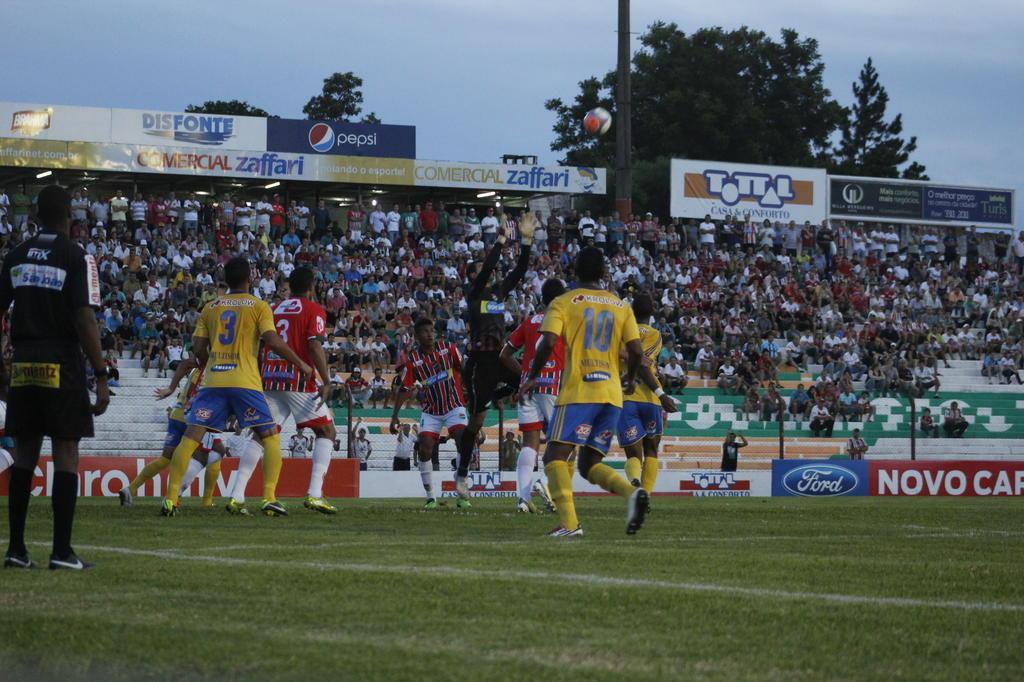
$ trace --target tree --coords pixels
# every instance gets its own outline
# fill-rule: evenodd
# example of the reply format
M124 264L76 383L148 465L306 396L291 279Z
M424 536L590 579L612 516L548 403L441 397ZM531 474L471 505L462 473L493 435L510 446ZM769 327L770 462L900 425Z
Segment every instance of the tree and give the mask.
M244 101L234 100L227 101L221 100L212 100L204 102L200 105L188 105L185 109L185 113L200 113L235 116L245 116L270 117L270 114L262 108L256 107Z
M322 93L311 97L303 109L303 113L310 119L347 121L357 118L362 111L363 97L361 90L363 79L350 72L336 72L324 79ZM380 123L380 119L371 111L361 119L365 123Z
M851 108L844 110L845 117L841 124L842 137L836 152L832 171L843 174L928 180L924 166L915 161L901 171L900 167L907 163L917 147L917 137L912 135L907 142L901 137L903 130L901 114L897 114L890 122L886 123L886 111L889 97L885 89L880 83L878 73L870 57L860 72L859 81L852 84L855 101Z
M634 195L667 198L669 177L646 171L663 166L665 158L676 157L755 163L814 165L827 155L830 139L842 117L842 107L836 103L823 83L824 66L815 39L801 37L793 30L783 30L777 42L762 32L744 27L733 31L705 27L688 36L673 23L656 22L641 37L641 48L632 59L634 165L645 173L634 173ZM614 162L614 133L595 140L581 131L582 116L590 107L602 105L614 114L613 96L616 79L613 71L600 80L594 77L580 82L580 91L571 105L554 98L544 104L556 114L552 151L565 151L565 163L612 166Z

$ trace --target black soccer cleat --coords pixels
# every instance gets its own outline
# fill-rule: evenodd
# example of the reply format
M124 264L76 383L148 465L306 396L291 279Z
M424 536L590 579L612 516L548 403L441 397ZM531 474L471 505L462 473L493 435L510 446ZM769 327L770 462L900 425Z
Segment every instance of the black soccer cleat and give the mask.
M8 550L5 555L4 562L4 568L31 569L35 567L35 563L31 560L26 552L19 553Z
M647 513L649 502L649 496L646 490L642 488L637 488L630 497L628 503L627 521L626 534L631 535L635 534L642 528Z
M93 566L94 564L81 560L73 551L63 558L59 558L56 554L51 554L49 561L49 570L85 570Z

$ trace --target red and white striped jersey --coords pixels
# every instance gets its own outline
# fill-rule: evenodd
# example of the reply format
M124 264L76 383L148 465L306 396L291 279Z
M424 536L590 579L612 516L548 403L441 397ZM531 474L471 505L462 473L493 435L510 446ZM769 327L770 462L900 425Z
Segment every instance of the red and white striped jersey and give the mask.
M326 316L324 308L317 303L304 298L288 298L279 303L273 311L276 330L291 349L306 363L315 369L309 349L309 341L315 339L324 339L326 331ZM262 352L261 369L264 390L308 393L318 391L314 375L302 382L297 368L290 363L264 347Z
M461 376L461 358L457 348L453 343L437 344L433 350L425 352L417 348L410 352L408 361L401 368L400 373L402 386L409 390L419 384L421 391L420 399L423 411L431 415L442 416L455 409L465 405L463 394Z
M544 318L542 312L531 316L523 321L512 333L507 342L512 347L516 349L524 349L520 365L522 370L521 381L524 382L535 357L536 349L541 337L540 328ZM564 363L564 341L560 336L552 353L537 379L536 384L536 392L541 394L558 395Z

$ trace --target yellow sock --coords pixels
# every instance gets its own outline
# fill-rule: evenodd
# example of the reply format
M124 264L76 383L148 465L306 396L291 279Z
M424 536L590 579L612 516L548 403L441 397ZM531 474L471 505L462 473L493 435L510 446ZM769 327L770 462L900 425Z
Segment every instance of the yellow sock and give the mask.
M641 478L642 486L646 491L651 492L655 486L659 469L658 457L648 455L644 457L642 468L642 476Z
M588 475L588 480L598 486L609 492L628 498L634 492L634 487L613 468L603 463L599 463L592 466Z
M199 447L200 443L186 436L182 438L175 450L170 465L170 470L167 493L166 497L174 503L178 504L181 485L188 468L189 463L195 451Z
M204 492L202 502L203 506L212 506L213 498L215 495L221 467L221 459L206 467L204 478Z
M625 464L624 471L626 479L630 482L641 479L642 466L641 459L638 457L627 457Z
M276 488L282 467L281 443L279 433L272 436L264 437L262 443L264 449L263 464L263 479L264 483L263 498L267 501L276 501Z
M171 460L162 456L144 466L137 476L133 479L129 485L129 491L134 497L140 487L153 478L170 465Z
M548 484L551 495L555 503L562 526L568 530L574 530L579 527L579 522L575 511L572 487L572 476L568 462L556 460L545 465L545 472L548 478Z

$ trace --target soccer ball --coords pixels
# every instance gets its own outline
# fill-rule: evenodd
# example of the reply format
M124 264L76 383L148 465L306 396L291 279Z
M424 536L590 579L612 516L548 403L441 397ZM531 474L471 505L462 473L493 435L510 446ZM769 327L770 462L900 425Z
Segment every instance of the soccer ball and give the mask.
M601 107L596 107L588 112L585 116L583 122L584 130L591 135L604 135L609 129L612 122L611 114L605 109Z

